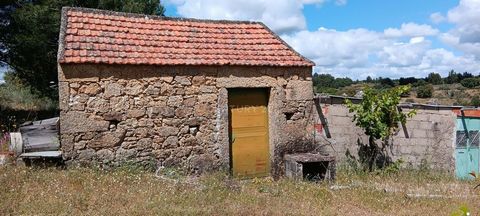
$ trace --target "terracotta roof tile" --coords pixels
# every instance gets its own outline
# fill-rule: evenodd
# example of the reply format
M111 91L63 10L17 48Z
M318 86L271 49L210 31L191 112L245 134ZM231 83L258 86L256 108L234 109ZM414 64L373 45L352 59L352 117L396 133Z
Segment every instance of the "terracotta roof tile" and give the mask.
M258 22L226 21L218 21L171 18L122 13L82 8L65 8L62 20L64 30L62 40L64 50L60 50L59 63L66 63L134 64L161 65L240 65L263 66L314 66L313 62L305 58L297 53L264 25Z

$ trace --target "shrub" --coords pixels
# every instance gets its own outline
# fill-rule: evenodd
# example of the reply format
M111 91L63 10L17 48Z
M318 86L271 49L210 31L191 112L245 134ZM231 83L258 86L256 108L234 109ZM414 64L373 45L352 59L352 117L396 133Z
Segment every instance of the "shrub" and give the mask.
M404 124L407 119L415 115L415 110L411 110L409 113L399 112L397 105L400 103L401 95L409 91L410 86L401 86L382 91L378 91L368 88L364 89L364 93L363 100L358 104L354 104L349 100L345 100L350 113L354 113L353 120L357 126L363 129L365 133L369 138L368 144L364 144L359 141L360 146L359 153L359 159L365 170L373 171L373 169L379 168L383 168L392 162L388 149L390 149L392 143L388 140L399 127L399 124ZM376 142L379 140L381 141L381 146Z
M480 86L480 78L476 78L472 77L471 78L467 78L461 81L461 85L468 88L474 88L478 86Z
M433 93L433 89L434 90L432 85L425 85L417 87L416 91L417 93L417 97L420 98L428 98L432 97Z
M332 95L337 95L338 91L337 89L329 87L326 87L316 86L316 92L319 93L324 93Z
M470 105L477 107L480 106L480 97L476 95L472 98L472 99L470 103Z
M348 86L343 88L337 92L339 96L340 95L341 95L345 94L350 97L356 96L355 95L357 92L357 88L356 88L353 86Z
M413 83L413 87L415 87L427 85L427 82L425 80L421 79L420 78L417 82Z

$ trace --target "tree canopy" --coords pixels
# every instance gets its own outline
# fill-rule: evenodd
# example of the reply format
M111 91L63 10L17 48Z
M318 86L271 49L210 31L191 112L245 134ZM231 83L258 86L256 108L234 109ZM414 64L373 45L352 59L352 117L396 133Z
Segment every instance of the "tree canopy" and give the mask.
M430 83L435 85L442 84L442 78L440 74L436 73L432 73L434 72L430 73L427 77L427 81Z
M27 85L31 86L33 91L43 96L47 96L53 98L57 98L57 92L55 88L51 88L57 83L57 68L56 57L57 55L61 8L65 6L95 8L125 12L140 13L154 15L164 15L165 10L159 0L85 0L81 1L73 0L23 0L15 1L7 0L0 3L0 61L3 65L7 65L11 68L14 75Z

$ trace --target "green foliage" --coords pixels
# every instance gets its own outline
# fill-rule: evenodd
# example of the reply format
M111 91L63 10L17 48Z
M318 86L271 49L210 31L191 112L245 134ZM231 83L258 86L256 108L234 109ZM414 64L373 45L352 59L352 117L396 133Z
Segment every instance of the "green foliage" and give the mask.
M478 86L480 86L480 78L476 77L470 77L472 78L467 78L461 81L461 85L467 88L474 88Z
M350 97L356 96L354 95L356 94L358 89L356 87L352 86L348 86L341 89L342 90L337 91L338 93L338 95L344 95L344 94Z
M28 110L32 111L56 109L57 105L57 101L51 99L46 97L41 97L33 93L29 87L25 85L16 77L10 72L8 72L4 75L5 83L0 85L0 105L2 108L6 108L14 110Z
M67 6L96 8L119 11L163 15L164 9L158 0L88 0L84 1L68 0L19 0L6 5L1 5L0 10L8 8L7 13L3 15L0 24L0 44L2 49L7 51L0 56L0 61L10 66L14 71L15 76L19 77L25 84L32 87L35 92L39 92L43 96L47 96L51 98L57 98L57 89L50 87L52 83L57 83L57 65L56 60L58 45L58 40L60 21L60 12L62 7Z
M313 82L315 86L318 86L322 88L339 88L351 85L353 82L350 78L344 77L346 78L336 78L329 74L314 74L313 78Z
M402 76L399 80L399 85L404 85L413 84L417 82L418 80L417 78L413 77L408 77L404 78Z
M389 78L385 78L379 77L378 80L377 84L375 86L376 89L387 89L391 88L395 86L395 82L391 79Z
M335 79L332 75L328 74L319 74L315 73L313 76L313 83L315 86L326 87L333 87L332 83L333 83Z
M470 104L472 106L479 107L480 105L480 97L478 95L474 95L476 96L473 96L471 101Z
M425 80L421 79L419 79L419 80L411 85L414 87L423 86L428 84Z
M377 161L379 154L383 154L384 162L383 166L387 161L387 155L386 148L389 144L389 139L392 135L399 127L399 123L405 123L408 118L413 116L416 112L413 110L407 113L399 112L398 105L400 103L401 95L409 91L411 87L409 86L400 86L386 90L379 91L369 88L365 88L362 101L358 104L353 104L350 100L346 100L346 104L349 109L349 112L354 113L353 118L357 126L361 127L369 138L368 147L364 145L364 158L361 162L368 166L368 168L371 172L377 164ZM382 140L382 144L381 147L376 143L376 140Z
M453 70L451 70L448 75L444 80L445 83L450 84L458 83L460 80L460 79L457 73Z
M440 74L436 73L430 73L427 77L426 79L427 81L428 82L435 85L442 84L442 82L443 82Z
M467 206L464 205L462 206L458 209L450 214L452 215L450 216L469 216L471 215L470 211L471 212Z
M401 169L403 164L405 163L403 159L398 159L398 160L392 163L387 166L382 170L378 170L379 174L386 175L391 175L396 174L401 171L399 170Z
M344 78L336 78L334 84L332 85L337 88L349 86L353 84L353 82L350 78L346 77Z
M401 95L409 91L411 86L400 86L398 87L382 91L376 91L370 88L365 88L363 99L360 104L353 104L351 101L347 100L347 106L350 112L355 113L353 118L357 125L365 130L366 135L371 136L375 139L384 139L390 136L394 130L398 128L398 122L405 123L408 116L411 117L415 114L414 110L406 114L398 111L397 107L400 102Z
M323 93L331 95L338 95L338 89L333 88L329 87L316 86L315 89L317 93Z
M373 81L373 79L369 76L368 75L365 81L367 83L372 83Z
M417 87L416 89L417 97L420 98L428 98L432 97L434 89L432 85L430 83L429 85L425 85Z
M336 78L329 74L314 74L313 79L313 81L315 88L318 93L324 93L331 94L333 95L338 94L338 89L344 87L349 86L353 84L353 81L349 78Z

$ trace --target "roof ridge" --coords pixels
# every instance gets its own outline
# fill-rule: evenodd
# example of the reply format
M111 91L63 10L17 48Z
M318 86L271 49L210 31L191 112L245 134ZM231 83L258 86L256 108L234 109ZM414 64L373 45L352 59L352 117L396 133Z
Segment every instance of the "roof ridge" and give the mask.
M299 53L292 47L287 43L277 34L271 30L268 26L261 22L259 24L261 25L267 30L278 40L290 50L295 54L298 56L302 59L310 63L314 66L315 66L315 63L309 59L305 57Z
M210 19L186 18L182 17L171 17L155 15L151 15L138 13L122 12L107 10L91 8L79 7L71 7L67 6L62 8L63 9L68 11L72 10L73 11L86 12L91 13L111 15L118 16L130 17L135 18L143 18L147 17L148 18L160 20L175 21L188 21L193 22L214 23L218 23L223 24L221 23L232 24L260 24L265 25L263 22L259 21L236 20L226 20L222 19L218 20Z

